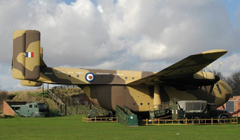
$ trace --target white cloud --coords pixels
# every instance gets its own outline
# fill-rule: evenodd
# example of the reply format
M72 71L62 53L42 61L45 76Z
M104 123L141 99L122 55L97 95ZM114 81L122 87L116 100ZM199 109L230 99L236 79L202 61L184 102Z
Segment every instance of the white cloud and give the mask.
M213 69L217 70L220 64L221 61L222 63L222 64L219 71L223 73L224 77L225 75L226 77L231 75L232 73L240 71L240 54L236 53L231 54L233 55L229 55L225 57L220 58L220 59L213 63L212 69Z
M6 89L8 90L15 91L23 90L27 90L30 89L28 90L33 89L37 89L37 87L31 87L23 86L19 83L17 84L12 87L12 85L7 87Z
M140 69L144 71L152 71L157 72L166 68L170 66L171 64L172 63L167 63L164 61L160 62L155 62L151 63L147 62L141 63L137 66L137 69Z
M226 64L226 68L230 71L233 72L240 71L240 55L235 53L233 55L226 57L223 61L224 64Z
M18 83L20 83L20 81L15 79L13 79L11 75L8 75L0 74L0 90L13 90L14 89L14 85Z
M11 68L10 64L3 64L5 63L1 64L0 62L0 75L11 75L12 73L11 72Z
M15 85L14 88L15 89L20 89L24 87L19 83L20 84Z
M44 59L49 66L57 66L86 67L116 69L124 69L157 71L166 66L184 58L189 55L212 49L225 49L230 51L225 59L230 61L230 56L233 57L233 52L238 57L240 52L238 51L239 45L238 41L240 36L239 28L233 27L230 18L226 9L222 2L218 0L206 0L196 1L188 0L180 1L170 0L166 1L158 0L144 1L146 0L121 0L114 4L114 1L98 0L96 4L88 0L78 0L68 5L65 3L60 3L55 0L2 0L0 3L0 42L1 40L0 64L11 64L12 50L12 34L14 30L23 29L35 29L41 31L41 44L44 49ZM233 62L229 69L224 69L225 73L230 73L239 68L237 62ZM231 58L232 61L237 58Z
M167 56L166 50L167 48L160 42L155 42L150 39L151 38L145 37L138 42L138 43L133 46L132 45L131 52L132 54L138 56L142 60L159 60Z

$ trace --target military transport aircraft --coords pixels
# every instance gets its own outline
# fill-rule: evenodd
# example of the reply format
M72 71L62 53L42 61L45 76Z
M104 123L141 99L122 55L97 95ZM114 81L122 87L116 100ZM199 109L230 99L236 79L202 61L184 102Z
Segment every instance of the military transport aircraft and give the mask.
M115 106L117 105L121 106L125 105L134 112L148 112L150 105L157 105L174 99L174 98L182 100L205 100L218 106L222 105L229 99L232 94L232 90L228 84L212 73L203 71L204 68L223 55L228 52L225 50L214 50L203 52L199 54L191 55L172 65L158 72L131 71L121 70L109 70L95 69L73 68L48 67L43 60L43 49L40 45L40 32L35 30L16 30L13 35L13 53L12 74L13 78L21 80L21 84L25 86L40 86L44 83L55 84L78 85L94 103L110 111L115 111Z

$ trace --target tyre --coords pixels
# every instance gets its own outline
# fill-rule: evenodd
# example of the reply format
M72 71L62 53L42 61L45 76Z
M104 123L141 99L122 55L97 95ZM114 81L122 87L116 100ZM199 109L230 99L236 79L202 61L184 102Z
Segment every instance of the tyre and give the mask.
M192 118L194 123L200 123L200 119L199 121L200 117L199 116L195 116Z
M224 115L223 115L219 118L219 120L220 118L219 123L228 123L229 121L230 120L225 120L229 118L228 116Z
M30 115L33 117L38 117L38 114L35 112L34 112Z

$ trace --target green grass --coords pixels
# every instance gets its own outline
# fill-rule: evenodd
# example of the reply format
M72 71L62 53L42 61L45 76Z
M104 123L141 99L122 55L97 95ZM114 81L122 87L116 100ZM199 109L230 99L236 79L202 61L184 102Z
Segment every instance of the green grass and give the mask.
M217 125L211 126L207 125L185 126L151 126L129 127L122 125L118 123L86 123L82 122L82 116L78 115L74 116L59 117L47 118L22 118L18 117L14 118L0 119L0 140L5 140L3 139L12 140L29 140L27 139L36 140L41 139L48 140L72 140L76 139L81 140L86 140L90 139L95 140L130 140L134 139L141 140L154 140L165 139L167 140L172 139L176 140L180 139L191 140L224 140L228 139L235 140L239 139L240 135L240 126L236 125Z

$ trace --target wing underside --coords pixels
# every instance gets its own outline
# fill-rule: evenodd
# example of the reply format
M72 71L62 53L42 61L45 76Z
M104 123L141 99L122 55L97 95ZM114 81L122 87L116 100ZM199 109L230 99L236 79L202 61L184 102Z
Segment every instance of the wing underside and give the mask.
M199 54L191 55L182 60L154 74L147 77L144 77L138 80L129 83L126 85L148 85L159 84L163 82L161 81L166 79L168 80L172 80L181 78L188 77L194 74L199 71L200 71L204 68L223 55L228 52L225 50L212 50L210 51L203 52Z

